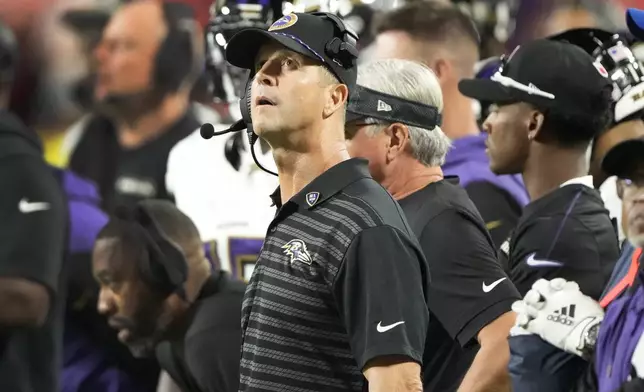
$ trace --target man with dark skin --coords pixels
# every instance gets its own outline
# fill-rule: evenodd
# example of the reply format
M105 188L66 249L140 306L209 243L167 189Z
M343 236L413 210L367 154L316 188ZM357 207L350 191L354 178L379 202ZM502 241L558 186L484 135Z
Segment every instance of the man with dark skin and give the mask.
M93 269L95 277L101 287L98 302L98 311L107 317L109 325L118 330L119 340L129 347L135 356L142 357L155 353L160 365L184 391L205 392L236 392L239 383L240 309L245 286L242 282L232 281L225 272L213 271L204 253L199 234L192 221L168 201L150 200L141 202L133 209L119 210L99 234L93 253Z
M458 86L465 95L495 103L482 127L489 135L487 142L491 170L497 173L521 173L532 201L525 209L508 243L501 247L501 258L507 260L509 275L522 296L539 280L559 277L577 281L584 292L598 299L607 283L619 253L617 235L599 194L593 187L592 177L588 175L588 163L586 152L592 139L608 126L612 106L611 89L607 71L582 49L569 43L541 39L521 45L502 61L502 67L488 80L462 80ZM510 341L511 354L510 371L513 378L513 390L530 391L530 387L555 388L549 384L534 384L546 358L560 355L562 361L575 366L566 370L567 379L558 385L574 381L576 371L583 371L583 364L565 353L546 347L535 336L513 336ZM552 59L546 63L540 62L541 57Z

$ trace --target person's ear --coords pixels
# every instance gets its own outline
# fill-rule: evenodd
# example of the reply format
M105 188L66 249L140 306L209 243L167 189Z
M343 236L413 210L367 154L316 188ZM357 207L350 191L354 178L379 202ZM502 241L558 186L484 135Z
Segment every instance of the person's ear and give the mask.
M403 124L399 123L393 123L386 128L383 132L387 133L388 139L387 154L387 158L390 162L400 155L403 154L408 147L410 140L409 130L407 126Z
M452 78L454 72L453 67L451 63L445 59L440 58L430 63L425 64L433 70L437 77L441 86L443 86L446 81Z
M347 101L349 97L349 91L347 86L343 84L334 84L327 87L327 99L323 110L323 114L324 118L328 118L339 110L344 110Z
M537 110L531 110L528 119L528 139L531 141L535 140L542 135L543 125L545 118L544 114Z

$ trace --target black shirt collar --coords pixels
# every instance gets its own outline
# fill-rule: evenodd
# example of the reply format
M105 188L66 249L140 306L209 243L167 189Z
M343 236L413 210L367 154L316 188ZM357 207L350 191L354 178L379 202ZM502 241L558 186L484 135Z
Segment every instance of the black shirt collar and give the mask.
M325 171L290 199L289 202L296 203L299 209L305 208L310 209L336 194L354 182L363 178L371 178L368 168L368 160L360 158L354 158L342 162ZM281 208L282 206L280 187L279 186L270 197L276 207Z

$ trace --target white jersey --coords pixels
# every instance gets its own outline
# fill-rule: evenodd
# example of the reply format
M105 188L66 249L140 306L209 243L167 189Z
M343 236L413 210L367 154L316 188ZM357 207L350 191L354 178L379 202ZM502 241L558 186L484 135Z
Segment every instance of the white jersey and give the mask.
M221 268L246 281L249 279L262 246L266 231L276 211L269 197L278 186L278 179L258 168L251 157L247 136L243 135L246 151L241 151L241 166L237 172L224 155L225 146L232 134L216 136L208 140L203 139L198 130L174 146L169 156L166 180L168 190L174 195L177 207L193 220L205 242L212 241L216 244L215 250L221 264ZM258 142L254 148L261 164L269 170L277 171L271 153L263 154ZM224 125L216 125L215 130L221 130L228 127Z
M600 193L605 205L605 208L609 211L610 217L616 219L617 223L619 241L626 239L625 234L622 228L622 202L617 193L617 177L611 176L603 182L599 189Z

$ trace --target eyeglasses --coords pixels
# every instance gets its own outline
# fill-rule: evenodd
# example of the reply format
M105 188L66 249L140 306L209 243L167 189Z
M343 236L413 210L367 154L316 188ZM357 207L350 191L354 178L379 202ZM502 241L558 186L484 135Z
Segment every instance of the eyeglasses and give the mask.
M376 119L368 118L364 118L354 122L350 122L345 125L345 140L349 140L353 139L360 129L364 127L378 125L388 125L383 122Z
M639 193L644 187L644 176L638 175L631 178L619 178L617 181L617 192L619 197L623 200L627 200L633 197Z

